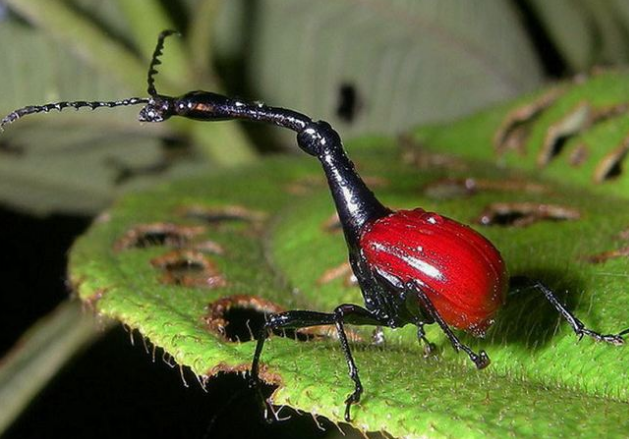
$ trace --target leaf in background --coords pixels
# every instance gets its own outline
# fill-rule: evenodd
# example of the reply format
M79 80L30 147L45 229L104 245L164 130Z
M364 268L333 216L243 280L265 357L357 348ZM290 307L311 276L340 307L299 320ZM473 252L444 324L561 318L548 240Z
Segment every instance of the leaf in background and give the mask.
M346 248L333 220L334 209L322 173L314 160L283 158L201 178L178 181L149 192L125 197L73 247L69 273L81 299L101 313L122 321L204 378L223 372L241 372L249 368L254 344L228 342L225 337L237 325L230 312L250 310L249 318L281 308L328 310L341 303L362 303L345 267ZM385 203L399 209L420 206L475 225L498 246L512 274L541 279L557 290L561 297L589 326L609 332L628 327L626 275L629 265L626 255L629 206L613 189L622 180L614 178L597 187L580 184L572 175L557 174L548 179L528 170L493 165L496 153L489 140L509 121L527 122L525 115L536 115L527 127L532 133L548 114L569 104L577 93L582 101L600 102L618 99L615 77L601 76L549 98L547 92L518 102L456 124L418 131L418 135L434 153L405 144L401 152L390 139L372 138L351 144L352 155L361 171ZM485 340L466 339L475 349L486 348L493 361L489 368L478 372L464 355L457 355L434 324L426 335L440 347L437 357L424 359L413 327L386 332L387 342L382 348L370 345L370 328L360 328L354 351L365 389L364 399L353 409L353 426L363 431L385 431L396 437L573 437L577 436L624 437L629 426L626 415L629 401L627 364L629 349L587 341L578 342L570 329L538 292L523 290L512 296ZM352 388L338 343L332 340L301 342L276 336L265 346L263 377L278 386L272 402L343 422L344 399ZM607 130L629 131L621 121L607 112ZM445 140L450 140L457 152L468 159L445 155ZM559 112L553 123L574 129ZM247 324L241 324L240 340L248 338ZM527 132L510 129L518 141Z
M601 64L623 64L629 60L629 3L623 0L598 1L594 0L555 0L551 1L537 0L527 0L562 55L571 67L573 72L579 72Z
M138 107L126 109L122 108L111 111L100 109L93 114L85 110L75 113L67 110L60 114L30 116L8 127L0 138L0 142L12 150L3 150L0 155L0 198L3 202L40 215L56 212L83 214L94 214L108 204L119 192L157 180L193 171L201 167L206 168L200 154L195 155L188 147L164 146L164 138L172 140L173 136L166 126L141 126L137 121ZM130 96L130 86L121 83L117 76L93 67L92 63L75 56L76 47L54 41L44 32L27 26L14 19L0 21L0 55L4 61L0 65L0 74L4 80L0 83L0 111L4 115L19 107L62 100L113 100ZM145 71L136 80L144 89ZM111 66L116 70L122 66Z
M496 164L525 170L579 187L594 193L609 194L626 199L629 193L629 174L626 163L629 146L629 82L625 71L601 71L589 78L579 77L572 83L560 83L550 90L522 98L514 102L451 124L449 131L438 125L422 127L415 132L416 141L434 151L444 151L471 159L490 159ZM479 146L473 149L470 144Z
M239 2L230 2L219 30L218 41L229 55L235 53L234 42L241 41L250 57L248 67L250 88L267 102L297 109L330 122L346 135L362 133L395 133L420 123L439 121L460 116L480 107L529 91L541 82L539 65L515 12L509 3L501 1L465 2L450 0L446 1L320 0L315 2L307 0L290 1L264 0L257 3L255 10L242 9L243 18L236 20Z

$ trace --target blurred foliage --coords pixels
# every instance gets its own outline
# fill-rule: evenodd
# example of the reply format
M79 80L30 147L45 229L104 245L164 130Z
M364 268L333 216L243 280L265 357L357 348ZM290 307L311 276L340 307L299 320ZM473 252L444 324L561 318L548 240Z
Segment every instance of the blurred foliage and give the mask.
M419 123L448 120L539 86L551 63L554 75L590 68L594 64L623 62L627 56L627 5L621 1L560 0L549 4L532 0L508 2L493 0L475 4L453 0L432 1L278 0L192 0L162 3L157 0L100 2L95 0L5 0L0 30L2 48L0 111L5 114L18 107L58 100L109 100L144 94L146 69L158 33L165 28L179 28L185 38L168 40L157 84L162 93L177 95L193 89L220 90L223 82L233 94L292 108L331 122L347 138L369 133L397 133ZM236 124L199 124L176 120L162 126L141 126L135 122L134 108L98 111L97 117L86 113L49 117L32 116L10 127L0 141L21 153L5 154L0 164L0 200L41 215L55 211L95 213L121 192L180 175L198 172L212 165L233 165L251 160L254 150L265 151L279 140L284 147L292 147L292 135L262 130L252 131L258 141L250 142ZM552 45L556 59L549 59L539 41ZM69 131L78 137L74 143L66 138Z

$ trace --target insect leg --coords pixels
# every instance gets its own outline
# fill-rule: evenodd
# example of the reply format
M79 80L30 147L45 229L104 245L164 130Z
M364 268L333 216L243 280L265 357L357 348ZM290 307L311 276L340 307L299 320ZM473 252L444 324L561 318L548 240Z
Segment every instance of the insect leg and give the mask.
M350 420L350 411L351 405L359 402L363 391L363 387L359 377L358 369L351 353L350 347L344 329L344 322L359 325L379 325L383 323L378 319L369 311L356 305L345 304L337 307L334 312L336 328L343 352L345 356L349 371L349 374L355 386L354 390L345 401L346 407L344 418L348 423Z
M267 321L260 331L257 340L257 344L251 368L251 375L254 380L258 380L259 366L260 358L264 343L270 332L279 329L296 329L322 325L331 325L335 324L334 314L309 311L301 311L289 311L270 315Z
M414 293L418 298L429 315L441 328L450 341L456 351L463 350L475 364L478 369L482 369L489 365L490 360L486 353L482 350L477 354L471 350L468 346L462 343L445 322L425 293L414 281L405 283L405 287L409 293Z
M273 330L280 329L296 329L321 325L331 325L335 323L334 314L309 311L289 311L270 315L258 335L256 347L251 367L250 380L250 385L258 389L259 397L267 421L273 421L268 416L268 410L270 406L262 394L259 385L259 367L261 354L266 339Z
M417 337L420 344L423 344L424 356L426 358L430 356L434 352L436 348L435 344L430 342L425 336L424 323L419 322L417 325Z
M617 345L622 345L624 342L622 335L626 334L629 330L624 331L618 334L601 334L587 328L581 320L580 320L559 301L552 290L540 281L536 281L532 286L542 292L546 298L568 323L580 339L584 336L588 336L597 341L601 341Z
M347 362L350 376L355 385L354 390L346 400L345 420L350 421L350 409L351 405L358 402L363 391L363 387L358 374L358 369L352 355L347 337L344 328L344 323L360 325L378 325L383 323L367 310L358 306L346 304L337 307L333 313L324 313L309 311L289 311L271 315L259 334L251 370L251 379L254 384L259 380L259 363L264 343L270 332L279 329L295 329L323 325L335 325L341 346Z

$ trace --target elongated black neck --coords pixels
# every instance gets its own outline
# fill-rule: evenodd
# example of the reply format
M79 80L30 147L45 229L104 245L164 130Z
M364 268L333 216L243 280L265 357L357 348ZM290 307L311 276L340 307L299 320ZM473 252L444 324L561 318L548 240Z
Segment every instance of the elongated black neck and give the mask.
M157 95L152 97L148 105L141 110L139 118L143 121L160 122L172 116L180 116L193 119L211 121L216 120L239 119L273 124L297 132L297 144L305 152L318 158L322 164L350 250L357 251L361 231L366 223L391 212L379 202L360 177L345 152L340 136L328 123L321 121L316 122L304 114L288 109L272 107L257 103L249 103L205 91L195 91L177 98Z
M305 151L318 157L323 167L336 207L350 251L357 251L360 234L365 224L388 214L391 211L381 204L356 171L355 167L346 154L339 135L326 121L311 122L305 129L298 132L297 140L300 147Z
M369 189L356 171L354 166L345 153L340 136L328 123L321 121L314 122L310 117L295 111L282 108L271 107L257 103L249 103L205 91L194 91L178 98L172 98L164 96L154 96L146 107L140 112L140 121L161 121L175 115L198 120L215 120L238 119L269 123L295 131L297 135L297 143L303 151L319 159L323 167L350 250L357 250L361 231L366 223L391 212L381 204Z

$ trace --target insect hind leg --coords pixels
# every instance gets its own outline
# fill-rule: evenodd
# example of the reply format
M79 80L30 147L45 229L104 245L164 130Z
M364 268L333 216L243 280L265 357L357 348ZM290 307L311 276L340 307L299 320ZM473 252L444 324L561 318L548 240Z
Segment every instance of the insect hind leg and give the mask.
M490 360L485 351L481 350L477 355L473 350L463 343L458 338L443 319L426 294L415 282L411 281L405 284L405 288L408 293L416 295L431 319L433 319L440 327L450 341L456 351L463 350L476 366L478 369L482 369L486 367L490 364Z
M540 281L535 281L531 286L544 294L545 297L571 327L579 339L582 339L585 335L597 341L605 342L616 345L620 345L624 344L623 336L629 333L629 329L623 331L616 334L602 334L587 328L583 322L579 319L561 303L554 293L550 288Z

